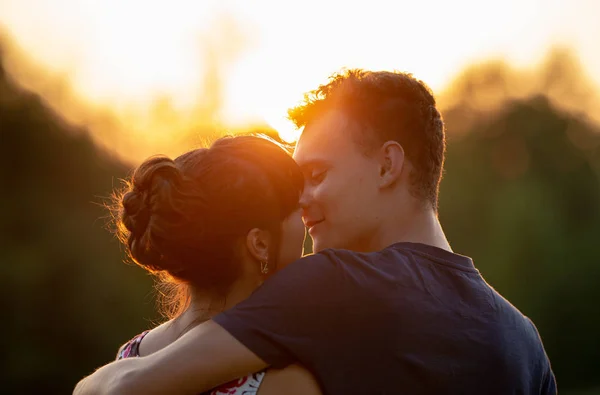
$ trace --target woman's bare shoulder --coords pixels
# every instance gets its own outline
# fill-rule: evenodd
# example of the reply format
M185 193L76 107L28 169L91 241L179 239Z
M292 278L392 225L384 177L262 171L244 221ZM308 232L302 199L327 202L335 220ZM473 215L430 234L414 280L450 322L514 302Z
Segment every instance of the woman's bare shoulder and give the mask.
M285 393L291 395L321 395L322 392L317 381L310 371L298 364L294 364L282 369L268 369L258 391L258 395L272 395Z

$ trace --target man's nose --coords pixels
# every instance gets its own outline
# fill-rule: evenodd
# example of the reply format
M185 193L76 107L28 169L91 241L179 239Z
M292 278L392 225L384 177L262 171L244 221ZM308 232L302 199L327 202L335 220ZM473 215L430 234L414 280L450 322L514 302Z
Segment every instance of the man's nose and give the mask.
M311 189L309 188L305 188L302 194L301 193L299 204L302 209L306 209L309 205L311 200L312 200L312 196Z

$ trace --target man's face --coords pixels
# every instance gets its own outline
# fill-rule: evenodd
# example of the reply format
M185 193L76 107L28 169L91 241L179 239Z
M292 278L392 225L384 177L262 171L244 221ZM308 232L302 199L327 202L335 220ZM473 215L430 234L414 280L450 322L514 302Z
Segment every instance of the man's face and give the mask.
M301 167L305 177L305 189L300 201L303 211L303 219L313 239L315 252L328 248L341 248L362 251L368 250L370 242L377 233L377 227L381 220L377 208L380 197L379 180L380 166L375 156L369 157L364 154L363 149L356 142L357 125L341 112L332 110L307 125L296 147L294 158Z

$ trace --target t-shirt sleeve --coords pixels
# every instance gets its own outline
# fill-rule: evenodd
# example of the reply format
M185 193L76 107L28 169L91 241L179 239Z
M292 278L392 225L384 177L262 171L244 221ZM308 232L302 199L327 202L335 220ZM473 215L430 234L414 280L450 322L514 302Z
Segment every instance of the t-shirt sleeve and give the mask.
M309 360L315 356L310 353L319 352L327 352L328 341L337 331L337 320L342 302L348 296L339 268L331 257L323 254L315 254L303 258L289 265L269 279L247 299L231 309L216 316L212 319L272 367L281 368L297 361Z
M556 395L557 393L557 388L555 376L550 368L549 367L546 373L544 381L540 393L543 395Z

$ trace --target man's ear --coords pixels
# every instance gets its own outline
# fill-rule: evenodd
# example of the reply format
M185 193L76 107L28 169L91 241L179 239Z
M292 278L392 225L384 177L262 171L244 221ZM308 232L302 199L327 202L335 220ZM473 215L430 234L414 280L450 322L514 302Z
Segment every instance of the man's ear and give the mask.
M400 178L405 162L405 157L403 148L397 141L388 141L381 146L379 155L380 159L380 187L385 188L391 186Z
M270 239L270 235L268 231L263 230L256 228L252 228L248 233L246 237L246 247L250 256L259 262L268 262L269 254Z

